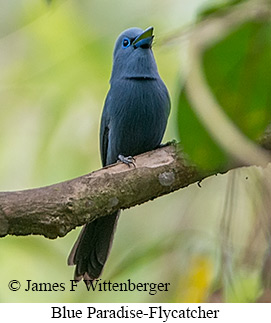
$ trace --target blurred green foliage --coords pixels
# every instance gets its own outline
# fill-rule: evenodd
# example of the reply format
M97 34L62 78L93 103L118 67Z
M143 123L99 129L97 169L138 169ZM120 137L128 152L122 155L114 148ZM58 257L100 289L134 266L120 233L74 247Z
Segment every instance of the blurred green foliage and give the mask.
M155 41L154 50L160 73L170 91L173 105L168 127L164 142L180 136L184 144L185 136L179 129L180 121L187 120L181 128L190 135L191 147L196 136L201 134L196 146L206 148L212 142L205 139L207 133L188 112L183 110L177 117L180 88L179 79L187 62L178 55L187 50L183 42L173 46L163 46L161 40L174 32L196 21L198 12L219 1L186 0L181 1L143 0L134 2L105 0L53 1L49 5L44 1L23 1L9 2L0 0L1 7L0 16L0 184L1 190L11 190L42 186L69 179L100 168L98 137L100 116L110 77L113 46L116 38L123 29L133 26L145 28L151 25L155 26ZM41 237L6 237L0 240L0 287L0 302L155 302L206 301L211 294L224 286L221 276L221 247L223 236L219 230L225 201L229 188L227 175L207 179L200 186L194 185L157 200L123 212L117 230L113 247L102 278L120 282L130 279L135 282L171 282L169 291L152 296L146 293L115 293L87 292L83 284L79 284L77 291L69 293L69 282L73 277L73 268L66 265L67 256L80 230L75 230L62 239L48 240ZM247 188L248 179L254 188L254 171L242 170L236 192L237 199L232 215L235 219L232 242L236 247L236 254L243 256L254 213L254 205L259 197ZM260 258L256 258L248 281L244 279L233 288L231 284L226 284L223 301L254 301L259 293L260 287L258 283ZM209 82L219 96L223 87L227 93L234 84L227 84L227 79L224 75L231 62L224 63L223 56L216 62L212 73L207 73ZM25 292L27 279L37 282L66 283L66 291L52 292ZM205 54L206 72L211 60L222 54L226 44L222 43ZM252 134L258 134L263 117L261 112L253 124L246 123ZM18 292L8 290L8 281L18 279L23 286ZM239 55L246 54L246 49L239 53L238 41L231 50ZM216 89L216 71L224 82ZM237 277L243 270L243 265L235 267ZM241 222L243 228L242 235L237 229ZM254 105L250 105L251 113L255 116ZM255 252L260 256L259 250L261 245Z
M230 9L232 7L243 2L248 1L246 0L231 0L227 1L221 1L215 2L211 5L207 7L200 11L197 17L197 21L199 22L206 18L211 16L213 14L217 15L221 14L222 15L224 14L224 10Z
M225 111L245 135L251 139L256 141L264 132L271 120L271 63L270 59L271 55L271 23L263 22L251 22L244 25L221 42L205 53L204 60L204 64L207 80L213 91L217 99Z
M225 113L244 134L249 138L256 141L261 137L271 120L271 59L271 24L265 21L259 21L257 22L248 22L232 32L226 37L212 46L204 52L203 61L204 73L209 86L213 94ZM178 109L178 119L179 133L184 149L193 161L202 168L211 170L218 169L222 169L229 162L230 158L217 143L215 138L212 137L196 115L187 96L186 87L180 93ZM214 118L212 122L217 122ZM211 114L208 118L212 118ZM193 131L191 136L191 128Z

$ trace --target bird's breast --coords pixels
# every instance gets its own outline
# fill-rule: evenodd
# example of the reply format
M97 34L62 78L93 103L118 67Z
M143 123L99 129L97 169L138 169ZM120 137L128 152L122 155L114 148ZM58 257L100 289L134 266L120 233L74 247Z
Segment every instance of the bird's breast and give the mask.
M153 79L147 79L143 80L139 79L124 80L115 85L111 88L112 94L110 112L109 135L109 145L110 159L116 159L119 154L126 156L132 155L132 156L154 149L160 144L166 127L169 105L169 100L166 88L161 80Z

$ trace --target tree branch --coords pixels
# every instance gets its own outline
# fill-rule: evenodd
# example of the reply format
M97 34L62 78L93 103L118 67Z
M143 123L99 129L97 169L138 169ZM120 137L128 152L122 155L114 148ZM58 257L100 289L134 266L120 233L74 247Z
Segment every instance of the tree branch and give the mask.
M19 235L39 234L49 238L54 238L65 235L72 229L96 218L111 213L118 209L125 209L174 191L202 179L202 177L194 166L189 165L184 157L179 153L177 145L169 145L136 157L136 168L119 163L71 180L45 187L27 190L11 192L0 192L0 237L8 234Z
M125 209L143 203L187 186L192 183L198 182L205 178L214 174L214 172L202 173L198 171L196 167L190 164L185 156L181 151L179 144L172 144L135 157L136 161L136 167L130 167L121 163L114 164L80 177L53 185L34 189L10 192L0 192L0 236L10 235L28 235L32 234L43 235L48 238L54 238L65 235L73 229L97 218L111 213L119 209ZM264 137L264 145L271 142L271 135L268 130Z

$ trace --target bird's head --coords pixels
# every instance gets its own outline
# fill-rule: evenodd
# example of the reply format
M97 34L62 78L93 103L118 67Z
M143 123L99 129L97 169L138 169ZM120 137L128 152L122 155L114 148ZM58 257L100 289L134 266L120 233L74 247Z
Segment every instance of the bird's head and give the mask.
M159 77L155 60L153 55L152 48L152 44L154 36L153 33L153 27L150 27L145 30L138 28L131 28L126 30L120 34L116 42L114 52L113 68L112 72L111 81L115 79L155 79Z

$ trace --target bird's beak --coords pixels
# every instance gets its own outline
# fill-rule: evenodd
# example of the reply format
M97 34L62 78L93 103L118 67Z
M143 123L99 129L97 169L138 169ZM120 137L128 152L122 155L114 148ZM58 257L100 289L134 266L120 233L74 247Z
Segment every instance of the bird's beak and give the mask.
M149 27L138 36L135 39L132 44L134 47L135 48L141 47L144 48L150 48L152 44L153 38L154 38L153 31L154 28L153 27Z

